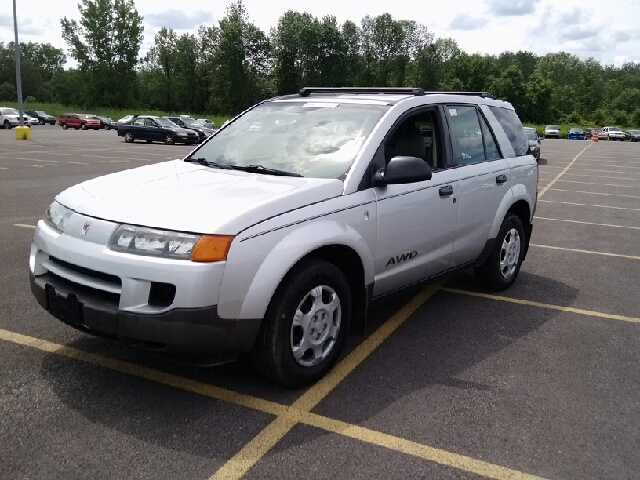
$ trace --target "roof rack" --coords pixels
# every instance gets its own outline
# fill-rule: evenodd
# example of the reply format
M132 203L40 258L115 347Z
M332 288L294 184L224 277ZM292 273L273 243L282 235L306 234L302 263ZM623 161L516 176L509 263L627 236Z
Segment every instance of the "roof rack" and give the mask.
M490 92L485 92L479 91L475 92L471 91L425 91L421 88L415 87L303 87L298 94L302 97L306 97L313 93L331 93L335 94L339 93L360 94L402 94L420 96L434 94L477 96L492 99L494 98Z
M424 95L424 90L420 88L408 87L303 87L298 94L302 97L306 97L313 93L345 93L384 94L406 94L418 96Z

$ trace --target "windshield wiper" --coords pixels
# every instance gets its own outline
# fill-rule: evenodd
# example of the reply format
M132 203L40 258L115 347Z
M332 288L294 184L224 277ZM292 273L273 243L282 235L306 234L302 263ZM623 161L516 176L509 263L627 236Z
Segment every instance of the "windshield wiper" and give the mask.
M208 160L207 159L198 157L199 158L197 158L190 157L185 159L186 162L198 163L205 166L213 168L226 169L231 169L234 168L230 165L220 164L216 162Z
M238 170L242 170L251 173L256 173L272 175L277 176L282 176L303 177L303 175L297 173L281 170L264 167L263 165L251 165L245 166L235 165L231 165L230 167Z

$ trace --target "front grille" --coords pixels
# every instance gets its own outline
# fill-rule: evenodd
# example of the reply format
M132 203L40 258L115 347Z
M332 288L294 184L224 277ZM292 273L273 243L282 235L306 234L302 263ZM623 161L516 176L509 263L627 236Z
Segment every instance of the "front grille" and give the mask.
M107 282L116 286L121 287L122 283L120 277L93 270L91 269L75 265L52 256L48 259L55 264L80 274L84 276Z

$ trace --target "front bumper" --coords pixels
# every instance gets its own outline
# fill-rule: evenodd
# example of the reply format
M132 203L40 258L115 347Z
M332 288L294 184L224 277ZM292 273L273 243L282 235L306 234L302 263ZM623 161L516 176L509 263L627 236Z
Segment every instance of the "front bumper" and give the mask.
M73 327L86 332L115 339L152 351L174 357L205 358L207 363L219 363L231 360L241 353L248 352L252 347L260 327L261 319L221 318L217 312L217 304L224 267L223 262L205 263L147 257L114 252L106 248L106 243L118 224L81 215L76 213L69 218L63 234L54 231L41 220L34 233L29 262L31 289L38 302L53 315ZM80 233L87 223L91 223L85 234Z
M90 291L49 274L36 277L31 273L30 278L31 290L39 304L56 317L71 326L87 333L115 339L140 348L180 359L203 357L210 363L220 363L233 360L240 353L248 352L252 348L261 320L237 320L223 319L218 316L216 306L197 308L180 308L156 314L147 314L119 311L116 299L112 296Z

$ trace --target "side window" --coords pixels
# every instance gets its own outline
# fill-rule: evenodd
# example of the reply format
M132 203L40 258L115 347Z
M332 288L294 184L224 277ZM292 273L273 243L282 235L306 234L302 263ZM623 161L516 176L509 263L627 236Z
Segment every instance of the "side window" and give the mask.
M482 132L475 106L448 105L445 109L448 117L453 148L453 165L462 165L481 162L485 160L485 152Z
M500 151L498 149L496 142L490 129L486 121L482 115L480 115L480 122L482 130L484 140L485 150L485 155L487 160L500 159L501 157Z
M528 148L528 142L522 124L515 111L506 108L490 106L490 109L502 127L513 148L516 156L523 156L527 154Z
M134 125L144 125L145 123L145 119L143 118L139 118L134 121Z
M384 146L384 156L387 164L394 156L410 156L420 158L429 164L432 169L443 168L443 159L441 143L441 131L438 114L433 108L414 113L402 119L393 132L386 140Z

